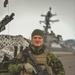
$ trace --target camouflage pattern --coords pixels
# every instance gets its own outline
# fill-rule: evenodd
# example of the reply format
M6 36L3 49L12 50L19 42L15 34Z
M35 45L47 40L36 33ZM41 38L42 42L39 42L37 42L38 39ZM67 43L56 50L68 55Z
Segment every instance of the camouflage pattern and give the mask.
M45 69L45 67L48 68L48 71L51 75L65 75L65 70L64 71L63 65L60 60L58 59L57 56L54 55L54 54L47 50L46 49L44 45L39 47L35 47L36 46L30 45L29 47L30 47L30 50L31 50L32 54L34 55L35 58L35 57L38 65L40 65L42 68L42 70ZM32 65L34 64L28 59L28 57L23 57L24 50L20 53L20 56L18 55L20 59L22 58L22 59L25 59L26 61L23 61L29 63ZM13 68L14 65L13 64L10 65L11 68L9 68L9 72L11 73L11 75L15 75L16 74L17 75L16 73L18 73L18 68L15 69L15 72L14 72L14 69ZM20 75L33 75L32 73L30 73L25 70L24 70L20 72L20 70L19 71L20 72ZM25 65L25 63L22 63L23 66ZM14 66L17 67L17 65ZM22 69L22 67L19 68ZM28 68L27 66L26 68ZM12 73L15 73L15 74ZM11 71L13 71L11 72ZM21 55L22 54L22 55ZM27 60L26 59L27 59ZM25 67L24 67L25 68Z
M48 51L47 54L47 62L49 66L51 66L53 73L55 73L55 75L65 75L65 71L63 65L59 59L56 57L58 56L56 56L52 53Z
M10 64L8 69L11 75L15 75L19 74L21 70L23 67L23 65L21 64Z
M38 50L36 51L36 48L33 45L30 46L31 47L31 51L33 52L38 64L39 63L39 64L44 64L45 63L46 67L48 67L49 71L51 75L54 75L55 72L55 75L65 75L65 70L64 70L63 64L61 62L57 56L50 52L49 50L46 50L46 49L44 45L38 48ZM39 51L37 52L37 51ZM36 54L36 55L35 55ZM46 58L46 59L45 59Z

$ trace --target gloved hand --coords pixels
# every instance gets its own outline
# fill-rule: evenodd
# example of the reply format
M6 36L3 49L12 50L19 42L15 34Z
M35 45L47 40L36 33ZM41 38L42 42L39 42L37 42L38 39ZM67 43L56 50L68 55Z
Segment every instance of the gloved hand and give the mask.
M10 64L8 68L9 72L11 75L15 75L15 74L20 72L22 70L23 66L22 64Z
M31 64L27 63L25 64L24 65L25 70L26 68L26 72L30 73L34 72L36 75L37 73L35 69Z

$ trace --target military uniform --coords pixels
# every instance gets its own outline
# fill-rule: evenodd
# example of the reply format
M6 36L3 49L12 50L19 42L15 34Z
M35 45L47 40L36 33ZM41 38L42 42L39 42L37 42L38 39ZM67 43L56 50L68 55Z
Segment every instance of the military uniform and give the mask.
M42 69L43 71L46 67L47 68L49 73L51 74L49 75L65 75L65 72L63 66L61 62L54 54L47 50L46 51L45 45L43 45L39 47L35 47L34 45L30 45L29 48L31 50L29 50L35 58L37 63ZM21 53L22 55L17 56L22 59L23 63L22 63L25 69L22 74L22 72L21 71L21 75L25 74L23 75L32 75L34 74L30 73L32 71L28 72L29 70L26 68L29 66L30 67L32 67L27 64L27 66L25 66L26 63L28 63L32 65L33 65L33 63L26 55L25 57L25 52L24 54L25 50L24 49ZM35 67L33 68L32 68L35 72L36 73ZM28 71L25 70L27 69Z
M51 75L65 75L65 71L64 70L63 65L59 59L58 60L57 56L54 55L54 54L47 50L46 49L45 45L43 45L39 47L38 48L33 45L30 45L30 47L31 51L35 58L37 62L37 64L41 66L42 68L43 69L48 68L48 73L49 71Z

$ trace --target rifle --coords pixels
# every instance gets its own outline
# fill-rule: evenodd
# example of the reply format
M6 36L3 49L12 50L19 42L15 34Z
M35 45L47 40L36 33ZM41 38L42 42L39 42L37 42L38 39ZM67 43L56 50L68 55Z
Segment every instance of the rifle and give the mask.
M38 65L37 66L36 60L30 51L29 48L26 48L23 53L28 56L31 61L33 62L33 66L35 67L37 74L35 75L50 75L47 70L47 68L45 68L42 72L42 68Z

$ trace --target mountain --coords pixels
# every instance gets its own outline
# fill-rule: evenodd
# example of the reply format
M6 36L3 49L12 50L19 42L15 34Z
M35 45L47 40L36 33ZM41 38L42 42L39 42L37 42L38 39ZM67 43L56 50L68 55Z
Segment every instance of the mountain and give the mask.
M64 41L66 45L67 44L71 44L75 46L75 39L69 39Z
M67 46L72 47L75 49L75 39L69 39L64 41Z

